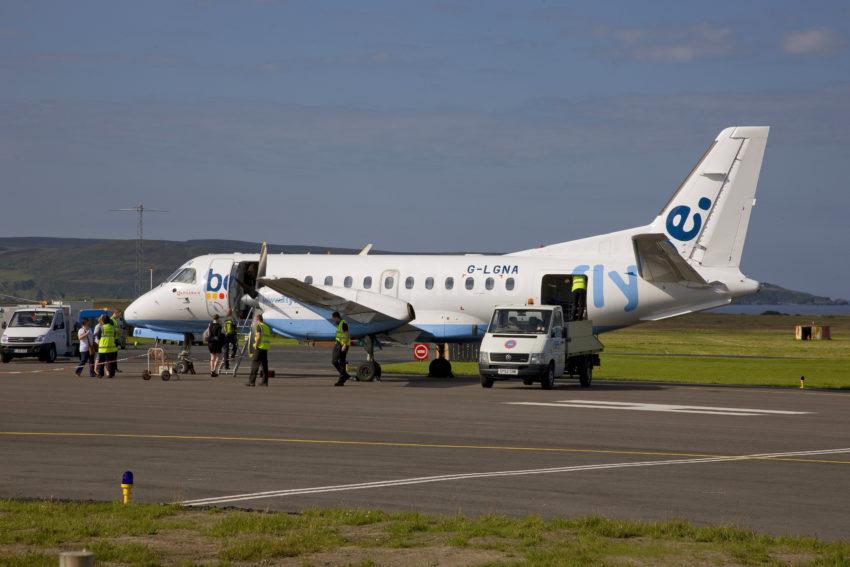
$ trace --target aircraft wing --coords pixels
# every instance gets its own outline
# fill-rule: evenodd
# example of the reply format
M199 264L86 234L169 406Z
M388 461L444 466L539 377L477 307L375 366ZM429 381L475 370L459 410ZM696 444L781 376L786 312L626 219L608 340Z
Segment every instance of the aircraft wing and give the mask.
M410 304L395 297L354 289L308 284L294 278L259 278L258 284L269 288L281 294L291 298L308 307L332 312L337 310L347 319L363 324L370 324L394 321L400 326L414 319L416 314Z
M665 234L640 234L633 237L635 251L639 272L642 278L650 282L663 283L688 283L708 286L709 284L678 252Z

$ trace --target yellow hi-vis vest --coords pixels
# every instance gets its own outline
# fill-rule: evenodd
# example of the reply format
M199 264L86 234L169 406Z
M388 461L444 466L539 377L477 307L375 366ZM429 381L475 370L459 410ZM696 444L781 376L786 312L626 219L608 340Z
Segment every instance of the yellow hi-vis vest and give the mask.
M350 335L343 330L344 320L341 320L338 325L336 330L335 341L344 346L350 346L351 342Z
M254 344L255 348L261 350L269 350L270 346L270 339L271 331L269 326L263 322L257 324L257 328L260 332L260 334L255 333L255 337Z
M232 335L236 333L235 326L232 320L229 319L225 321L224 327L224 331L225 335Z
M587 281L587 277L583 275L574 275L572 279L572 284L571 291L576 292L574 291L581 290L586 290Z
M102 328L98 346L99 353L112 353L118 351L115 340L116 334L115 326L110 322L102 325Z

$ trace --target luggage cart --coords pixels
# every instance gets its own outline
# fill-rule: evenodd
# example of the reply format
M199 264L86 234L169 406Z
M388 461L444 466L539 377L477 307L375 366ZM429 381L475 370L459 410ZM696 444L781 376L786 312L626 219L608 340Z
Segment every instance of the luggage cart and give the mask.
M143 380L150 380L154 371L157 372L163 381L168 381L175 373L173 364L167 359L165 349L159 346L155 346L147 350L147 367L142 373Z

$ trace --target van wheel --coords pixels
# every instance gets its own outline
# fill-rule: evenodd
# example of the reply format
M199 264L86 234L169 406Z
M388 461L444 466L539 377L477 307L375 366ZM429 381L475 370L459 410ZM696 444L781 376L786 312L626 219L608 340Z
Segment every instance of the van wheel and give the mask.
M45 353L43 361L47 363L52 363L56 361L57 355L55 344L50 344L46 354Z
M487 377L482 375L480 378L482 388L492 388L492 387L494 383L494 379L491 377Z
M3 354L1 355L0 356L0 361L1 359L3 364L8 363L12 360L12 356L8 354Z
M555 377L555 368L554 363L550 363L547 370L541 378L541 388L545 390L549 390L554 387Z
M588 357L584 357L583 363L579 369L579 379L581 388L586 388L591 386L592 378L592 373L593 365L592 360Z

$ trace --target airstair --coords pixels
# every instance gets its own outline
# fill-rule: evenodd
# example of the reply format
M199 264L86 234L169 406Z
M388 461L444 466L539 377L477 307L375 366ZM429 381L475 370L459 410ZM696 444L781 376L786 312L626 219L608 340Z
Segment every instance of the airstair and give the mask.
M222 355L217 372L220 375L229 375L236 376L242 361L250 354L250 348L252 332L252 322L254 314L254 309L252 306L244 319L238 321L237 326L237 353L234 358L229 361L230 369L223 369L224 358Z

